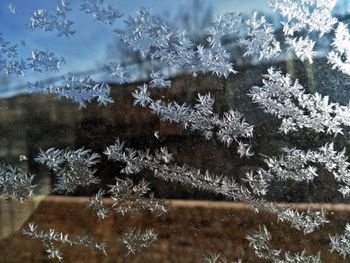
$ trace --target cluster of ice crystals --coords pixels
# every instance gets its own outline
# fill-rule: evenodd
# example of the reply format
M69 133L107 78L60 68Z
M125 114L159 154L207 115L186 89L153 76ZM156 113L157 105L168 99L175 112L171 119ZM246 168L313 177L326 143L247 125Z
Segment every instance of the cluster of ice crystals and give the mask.
M321 263L320 254L319 252L316 256L308 255L304 249L302 252L293 253L289 252L284 252L280 249L278 250L270 248L270 242L272 238L271 233L267 230L265 226L259 228L259 230L247 236L249 242L249 246L253 249L257 257L267 260L274 263L294 263L298 262L309 263Z
M332 69L337 69L345 74L349 75L350 77L350 36L348 28L348 26L342 22L341 21L335 31L335 36L331 45L332 45L333 49L328 55L328 63L332 64Z
M113 102L112 98L109 96L110 92L110 86L105 83L99 83L90 78L88 75L82 76L69 73L63 77L62 83L56 86L52 84L47 84L41 81L38 81L34 83L28 82L28 86L31 92L42 92L48 94L56 94L59 98L63 97L71 99L82 107L85 107L87 102L91 102L95 97L99 105L105 105L109 104Z
M202 45L198 45L196 52L197 58L199 62L196 66L196 71L204 73L211 72L219 77L223 77L227 78L231 73L238 73L233 68L233 64L229 62L230 60L230 55L223 46L217 46L210 48L206 48Z
M61 65L65 63L64 58L60 58L52 52L48 51L43 51L35 49L32 52L31 57L24 60L19 58L18 55L17 45L14 45L4 39L0 32L0 73L4 73L5 75L14 74L18 76L25 76L26 70L31 69L37 72L55 72L59 71Z
M157 72L153 72L150 74L151 80L149 84L149 87L152 88L170 88L171 86L171 81L167 79L167 76L161 72L159 71Z
M287 43L289 46L289 50L290 50L295 53L296 57L302 61L308 60L310 62L308 63L313 63L313 57L317 54L314 50L314 48L315 42L308 38L298 37L300 38L291 38L287 39Z
M289 74L285 76L279 71L277 71L273 68L270 68L265 76L262 87L252 87L249 96L252 97L253 102L258 103L263 109L266 112L276 116L283 121L279 130L287 134L287 133L305 128L311 129L319 133L324 132L331 134L335 134L342 133L342 126L350 126L350 106L342 106L337 103L330 103L328 96L322 96L318 93L310 94L305 93L304 88L299 84L297 80L293 83Z
M113 62L110 63L104 66L104 72L110 77L112 81L116 81L120 83L118 84L123 84L129 82L130 80L130 75L120 64Z
M219 16L215 22L213 24L208 30L208 32L209 36L207 40L210 44L212 46L217 46L215 45L221 46L222 44L222 40L226 38L232 38L241 33L241 28L243 23L243 19L240 13L226 13L222 16Z
M40 154L34 159L39 163L44 165L54 172L57 177L57 182L55 186L54 191L72 193L80 186L85 187L91 184L98 184L100 181L95 175L96 170L92 167L99 162L99 155L83 148L74 151L67 149L63 150L51 148L45 151L41 151Z
M147 89L147 85L145 84L137 88L139 89L133 93L135 99L134 104L150 108L152 112L160 116L162 120L170 122L176 122L193 131L200 131L207 140L211 139L214 135L228 147L235 141L238 145L237 151L241 157L245 156L249 157L253 154L250 145L241 141L241 139L250 139L253 135L253 127L246 122L241 114L233 110L224 113L222 117L221 117L213 112L214 99L208 94L202 95L198 94L197 104L193 107L188 106L185 103L181 105L176 102L172 102L167 105L161 100L154 101L150 98L150 94Z
M117 140L114 145L107 147L105 153L110 160L126 163L126 167L121 171L127 174L136 174L146 169L153 171L155 176L167 181L174 182L178 182L191 187L197 188L202 190L206 190L226 195L233 199L246 200L250 199L252 197L244 190L240 189L238 185L232 180L221 176L211 175L208 171L203 174L200 170L185 165L181 166L173 163L173 157L166 148L162 148L157 152L154 155L150 154L149 150L143 151L137 151L131 148L125 147L125 143Z
M335 177L335 179L339 185L338 191L346 198L350 195L350 164L345 153L345 148L343 151L339 152L334 149L333 143L329 143L314 151L310 150L304 151L293 148L294 149L283 148L284 154L278 158L277 157L264 159L269 169L260 169L255 172L250 171L246 175L245 181L250 185L254 193L260 195L266 195L270 182L276 179L281 181L292 180L299 182L305 181L310 182L318 175L316 166L321 166L322 167Z
M33 195L35 187L37 187L33 183L34 176L25 172L21 169L7 164L1 163L0 166L0 196L4 196L6 198L15 198L21 202L25 199Z
M17 10L15 5L13 3L9 3L8 2L7 7L10 13L14 14L15 16L17 14Z
M143 107L145 107L152 101L150 97L150 93L147 88L148 88L147 84L144 83L142 86L138 86L136 91L133 92L132 95L134 98L134 105L139 105Z
M68 37L74 34L76 30L72 29L73 21L67 19L67 13L72 11L68 3L63 0L58 1L55 14L49 14L47 10L43 9L39 9L35 10L28 24L29 29L34 30L38 28L46 32L57 31L57 36L64 36Z
M313 232L320 227L329 222L326 216L326 212L323 208L319 211L315 211L308 209L302 212L290 208L286 209L279 209L277 216L279 221L284 222L288 222L293 228L304 232L305 235Z
M132 254L134 254L141 251L150 246L157 241L157 235L152 228L147 229L143 231L141 229L131 228L129 228L118 241L123 245L125 246L127 250L128 250L127 255Z
M91 239L87 236L79 236L72 238L67 234L62 233L55 230L55 229L51 228L47 231L39 230L38 226L29 222L28 228L23 230L23 234L31 238L40 240L43 244L46 250L49 259L56 259L60 261L63 259L62 254L57 246L57 242L59 244L73 246L80 246L101 251L105 255L107 255L106 250L106 244L104 243L97 242Z
M130 49L140 52L141 55L145 57L148 55L152 55L154 49L160 49L169 47L169 43L171 32L167 25L162 21L151 14L150 10L144 8L138 10L135 17L129 17L125 22L128 28L127 32L123 32L118 30L116 31L120 38L128 45Z
M220 77L222 76L227 77L231 73L235 73L232 63L230 63L230 55L222 45L210 45L209 49L201 45L195 45L185 31L175 30L171 30L169 26L163 21L152 15L148 9L139 9L135 18L130 16L126 22L128 29L126 32L116 30L121 40L127 44L129 48L140 53L142 57L147 57L154 61L161 62L164 66L176 68L179 72L190 72L195 75L199 72L205 73L210 72Z
M275 58L279 55L281 51L280 47L280 43L276 40L273 33L274 31L270 24L267 23L266 18L262 15L258 20L257 13L254 13L253 17L247 21L248 28L244 35L240 40L240 44L244 47L246 51L242 56L258 56L259 60L269 60Z
M88 202L87 207L93 209L97 214L98 220L102 220L107 218L109 214L109 209L103 203L103 198L105 194L105 191L101 189L99 189L98 193L97 193L89 199L89 204Z
M335 251L345 258L346 257L350 255L350 224L347 223L345 229L343 233L341 234L330 235L330 240L331 252L333 252Z
M32 50L32 57L27 59L27 67L33 70L34 71L41 72L45 71L49 72L50 71L55 72L59 71L61 64L65 64L65 62L64 58L60 58L56 56L53 52L36 50Z
M125 147L125 143L117 140L114 145L108 146L105 152L109 160L125 163L126 167L121 171L127 174L137 174L147 169L153 172L154 176L166 181L180 183L185 186L221 195L230 200L236 200L248 203L258 211L263 210L277 215L278 220L290 223L292 227L302 231L306 234L310 233L328 221L325 216L325 211L305 211L301 213L292 209L282 209L273 204L268 203L263 199L256 197L253 192L242 185L238 184L234 179L209 173L207 170L204 174L201 170L191 167L185 164L181 166L174 163L172 154L170 154L166 148L162 148L152 156L149 150L143 151Z
M0 73L4 73L6 75L13 73L19 76L23 76L25 75L25 71L27 68L25 61L18 58L17 49L17 45L13 45L9 42L4 39L2 33L0 33Z
M96 21L104 23L111 25L115 22L115 20L123 16L122 12L121 14L117 9L110 5L105 6L104 0L84 0L82 4L81 5L81 10L88 14L91 14Z
M331 13L335 5L337 0L271 0L270 5L275 11L279 12L282 16L287 18L287 21L283 23L283 30L285 35L293 35L299 31L306 30L309 32L319 32L321 36L325 34L330 32L335 24L337 23L337 19L333 17Z
M229 263L229 262L226 257L220 254L221 253L218 253L214 254L206 255L203 259L203 263ZM242 263L242 261L243 260L239 259L236 261L231 261L231 263Z
M109 185L109 192L113 200L113 205L112 207L114 211L123 215L129 213L136 213L142 210L148 210L152 213L158 216L167 213L167 209L164 204L154 198L152 193L148 198L146 196L150 191L149 185L146 181L142 180L136 185L131 179L126 179L124 180L116 178L116 183L113 185Z

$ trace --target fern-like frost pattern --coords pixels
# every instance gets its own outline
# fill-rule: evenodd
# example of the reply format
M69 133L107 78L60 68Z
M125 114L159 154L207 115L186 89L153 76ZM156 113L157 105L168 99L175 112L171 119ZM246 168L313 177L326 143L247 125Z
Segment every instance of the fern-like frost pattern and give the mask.
M99 155L83 148L73 151L69 149L64 150L53 148L51 148L45 151L41 151L39 155L35 159L35 161L48 167L52 171L54 172L57 178L57 182L55 186L54 191L60 192L73 193L79 186L84 187L88 186L92 184L98 184L101 180L95 176L96 170L92 167L99 162Z

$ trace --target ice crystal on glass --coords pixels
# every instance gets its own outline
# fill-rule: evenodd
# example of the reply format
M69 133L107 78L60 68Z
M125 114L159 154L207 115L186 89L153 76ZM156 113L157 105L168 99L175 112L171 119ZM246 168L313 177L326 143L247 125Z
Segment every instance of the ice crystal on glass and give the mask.
M288 251L283 253L282 249L278 250L270 248L270 242L272 238L271 233L267 230L265 226L259 228L259 230L247 236L249 242L249 246L253 249L257 257L267 260L274 263L293 263L297 262L310 263L321 263L320 254L319 252L316 256L310 255L304 250L302 252L298 252L292 253Z
M222 45L222 41L226 38L234 37L237 35L242 33L242 29L243 19L241 14L237 13L226 13L222 16L219 16L216 20L210 28L209 26L208 32L209 36L207 40L210 44L212 46L216 46L216 45L220 46Z
M137 90L132 93L132 95L134 98L134 105L139 105L143 107L145 107L152 101L150 97L150 94L147 89L148 85L144 83L142 86L138 86Z
M261 60L269 60L275 58L281 53L280 44L275 38L273 32L274 30L270 24L268 24L266 19L263 15L259 18L257 17L257 13L254 13L253 17L247 21L248 28L244 36L240 39L240 43L246 51L242 56L257 56Z
M92 79L87 75L78 75L69 73L63 77L62 83L58 85L50 84L45 83L41 81L33 82L35 83L28 82L28 86L31 92L41 92L45 93L54 94L58 96L59 98L63 97L71 99L77 103L82 107L86 107L86 103L90 102L96 98L98 104L102 105L106 105L113 102L112 98L110 96L110 86L106 83L101 83L97 82Z
M249 94L252 98L253 102L258 103L263 109L266 112L276 116L283 120L279 130L287 134L287 133L304 128L312 129L316 132L322 132L330 134L335 134L342 133L342 126L350 126L350 115L349 106L343 106L336 103L329 102L329 97L320 95L319 93L307 94L303 87L297 80L293 82L289 74L284 76L280 71L276 71L274 68L270 68L265 76L262 87L253 86Z
M289 46L289 50L290 50L295 53L296 57L302 61L308 60L309 63L313 63L313 58L316 54L317 53L313 50L314 48L315 42L308 38L309 37L304 38L301 37L297 38L290 38L286 41Z
M313 232L317 229L322 226L326 223L330 223L326 217L326 212L323 208L319 211L315 211L308 209L304 211L300 212L293 209L289 208L284 210L280 209L277 215L278 217L278 221L284 222L288 222L294 228L298 230L303 231L305 235Z
M330 32L335 24L337 23L337 19L333 17L331 13L336 3L336 0L270 0L270 5L275 11L279 12L282 16L287 18L287 21L283 22L283 30L285 35L293 35L297 32L304 30L306 30L309 32L319 32L320 36Z
M90 185L99 183L100 181L95 175L96 170L92 167L99 162L99 155L83 148L73 151L67 148L66 150L62 150L54 148L51 148L45 151L41 151L39 155L34 159L39 163L44 165L54 172L57 178L57 182L55 186L54 191L70 193L73 193L77 188L79 186L85 187Z
M152 193L149 197L145 197L147 196L150 190L149 185L146 181L142 180L137 184L133 183L131 179L124 180L116 178L116 183L113 185L109 185L109 192L113 200L113 205L112 207L114 211L123 215L127 213L136 213L142 210L148 210L152 213L156 215L161 215L167 213L167 209L165 205L161 202L155 199Z
M1 32L0 35L0 73L4 73L6 75L12 74L13 73L19 76L24 76L27 68L26 62L18 57L17 46L5 40Z
M335 31L335 36L331 45L332 45L333 49L328 55L328 63L332 64L332 68L337 69L345 74L350 75L350 36L349 32L348 27L347 25L343 23L339 23L338 26Z
M65 64L65 62L64 58L60 58L56 56L53 52L36 50L32 50L32 57L27 59L27 67L32 70L35 71L41 72L46 71L51 71L55 72L59 71L61 64Z
M95 211L96 211L98 219L101 220L107 218L110 212L108 208L103 203L103 201L102 201L105 194L105 191L101 189L99 189L98 193L93 196L89 199L89 204L88 202L87 207L92 209Z
M242 261L243 260L239 259L236 261L231 261L229 262L226 257L225 257L219 253L214 254L206 255L203 259L203 263L242 263Z
M34 176L28 173L17 167L12 166L1 162L0 167L0 196L3 196L7 198L15 198L21 202L29 197L33 196L36 185L33 182Z
M8 9L12 14L16 15L17 14L17 10L15 5L12 3L8 3L7 5Z
M99 22L105 23L111 25L115 22L115 20L123 16L124 15L118 11L120 10L115 9L113 6L109 5L105 6L104 0L84 0L82 4L81 5L81 10L88 14L92 15L95 20Z
M142 231L141 229L131 228L132 229L128 229L118 241L123 245L125 246L128 251L127 255L132 254L134 254L141 251L146 248L151 246L153 243L157 241L157 235L152 228Z
M171 86L171 81L167 79L167 76L161 72L153 72L150 74L151 80L149 84L149 87L152 88L170 88Z
M128 28L127 32L117 31L117 33L123 42L124 41L132 50L140 52L141 56L145 56L152 53L152 48L162 49L168 47L169 41L171 34L170 30L165 23L156 17L152 15L150 10L144 8L138 10L135 17L128 17L125 22Z
M110 63L104 66L104 72L110 77L112 81L116 81L120 84L122 84L126 83L130 81L130 75L120 64L113 62Z
M56 12L51 14L45 9L38 9L34 11L32 15L28 24L28 29L34 30L38 28L46 32L51 32L56 31L58 36L63 36L68 37L74 35L76 31L72 27L74 21L67 19L67 13L73 10L69 6L68 2L62 0L57 2Z
M92 249L98 250L107 256L106 249L107 247L105 243L97 242L93 240L87 236L79 236L72 238L67 234L61 232L57 232L55 229L51 228L47 231L39 230L38 226L32 223L29 223L27 228L22 231L23 235L30 237L28 238L36 239L40 240L43 244L46 250L47 255L49 259L56 259L60 261L64 258L58 247L56 246L59 245L80 246Z
M341 234L330 235L330 242L331 252L335 252L334 251L338 253L345 258L350 255L350 224L347 223L345 227L345 229L343 233Z
M152 155L149 150L141 151L126 147L124 142L122 142L118 139L115 144L107 147L105 153L110 160L125 163L126 165L122 172L129 174L137 174L146 169L152 171L156 177L168 182L175 182L180 183L185 186L222 195L229 200L235 200L245 202L249 204L257 210L263 210L275 214L278 220L290 223L292 227L302 231L306 234L313 232L316 229L328 222L325 210L313 211L309 210L301 213L296 210L290 209L282 209L273 204L268 202L261 198L256 197L255 193L237 182L233 179L219 175L212 174L208 171L204 172L185 164L181 165L174 163L173 155L164 147Z
M170 66L175 68L182 72L190 72L195 75L199 72L205 73L210 72L220 77L223 76L227 78L229 74L237 72L233 69L233 64L229 61L230 55L223 46L217 45L207 48L202 45L196 45L191 40L185 31L177 30L172 30L165 22L151 14L150 10L146 9L139 9L135 17L129 17L126 21L127 31L116 30L117 33L121 40L126 43L131 50L139 52L142 57L147 57L154 61L160 62L165 66Z
M147 86L146 85L139 87L139 91L135 91L133 95L135 98L134 104L138 104L144 107L148 107L154 113L161 117L162 120L170 122L175 122L179 123L188 129L195 131L200 131L207 140L211 139L214 135L228 147L235 141L238 145L237 151L241 157L245 156L250 157L253 153L249 144L243 142L242 140L247 140L253 136L253 126L248 124L239 112L232 110L225 112L222 117L213 112L214 100L210 94L198 95L197 103L192 107L186 104L178 104L176 101L166 104L161 100L154 101L150 98L150 94L147 90Z

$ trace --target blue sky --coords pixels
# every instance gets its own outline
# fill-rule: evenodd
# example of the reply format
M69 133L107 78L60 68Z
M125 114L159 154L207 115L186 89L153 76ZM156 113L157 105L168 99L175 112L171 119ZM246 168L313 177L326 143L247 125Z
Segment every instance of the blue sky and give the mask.
M7 1L2 0L0 3L0 31L5 39L13 44L18 44L19 53L20 57L26 58L30 57L31 50L35 49L44 50L49 50L60 56L64 57L67 63L58 74L62 75L68 72L78 72L95 69L103 64L108 62L107 53L107 46L114 42L115 36L114 29L118 28L123 29L124 25L123 18L119 19L113 26L97 23L91 16L80 11L81 0L67 0L70 4L73 11L68 14L69 19L74 21L74 29L77 31L75 35L68 38L64 37L57 37L56 33L52 32L44 32L40 30L31 31L26 26L34 10L39 9L46 9L50 12L54 12L57 2L54 0L17 0ZM192 2L188 0L113 0L108 1L104 1L114 6L122 12L124 16L133 15L141 7L146 7L151 8L154 14L172 16L182 8L192 6ZM255 10L267 13L272 11L268 8L268 0L202 0L203 5L211 5L215 16L227 12L237 12L250 13ZM25 78L12 76L10 78L10 86L5 87L0 82L0 90L7 90L24 83L35 80L45 79L56 75L40 74L31 74L30 71ZM8 3L12 3L17 8L17 15L10 13L7 7ZM25 40L26 46L20 45L21 40Z

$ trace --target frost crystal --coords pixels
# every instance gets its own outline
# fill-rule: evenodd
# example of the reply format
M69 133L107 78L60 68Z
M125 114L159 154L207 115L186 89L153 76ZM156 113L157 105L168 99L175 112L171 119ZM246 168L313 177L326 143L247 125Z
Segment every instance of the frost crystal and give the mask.
M47 51L33 50L32 53L32 57L27 59L27 67L33 70L34 71L40 72L47 71L51 71L55 72L59 71L61 64L65 64L65 62L64 58L58 58L54 53Z
M143 86L138 86L138 90L137 90L132 93L132 95L134 98L134 105L139 105L143 107L145 107L152 101L150 97L150 94L147 89L147 84L143 84Z
M7 42L3 37L1 32L0 35L0 73L4 73L6 75L12 74L13 73L19 76L23 76L25 75L25 71L27 67L26 63L22 60L18 59L17 49L17 45L13 45L9 42Z
M141 56L149 58L154 62L160 62L165 66L176 68L179 72L190 72L195 75L199 72L211 72L219 77L223 76L226 77L231 73L237 73L233 69L233 65L229 62L230 56L228 52L220 45L211 46L210 48L205 48L201 45L194 45L185 31L176 31L172 32L165 22L152 15L148 9L140 9L137 13L136 17L129 17L126 23L128 30L125 32L118 30L116 31L122 41L126 43L131 50L139 52Z
M330 223L329 222L326 217L326 211L324 210L317 211L307 210L302 212L300 212L289 208L284 210L280 209L277 214L278 218L278 221L290 223L292 227L298 230L303 231L305 235L313 232L321 226L322 226L326 223Z
M104 72L113 80L119 82L119 84L121 84L126 83L130 81L130 76L128 72L122 67L117 63L110 62L112 63L109 64L104 66Z
M19 168L9 165L2 163L0 165L0 196L4 196L7 198L11 198L11 197L15 198L21 202L25 199L33 195L35 187L37 187L33 183L34 176L28 173L26 173Z
M307 37L305 39L301 37L297 38L290 38L286 41L289 46L289 50L293 51L297 57L298 58L302 61L308 60L310 62L308 63L313 63L313 58L316 54L316 52L312 50L314 49L315 42L311 40Z
M124 15L110 5L109 4L106 8L104 5L104 0L84 0L82 4L81 5L81 10L88 14L91 14L96 21L111 25L115 22L116 19L121 17Z
M70 73L64 77L63 86L59 91L58 95L65 97L70 98L77 102L84 108L86 102L90 102L93 98L97 98L97 101L99 104L106 105L114 101L109 97L110 89L109 85L105 83L98 83L90 78L89 76L78 76Z
M211 254L204 257L203 262L204 263L229 263L226 257L223 256L219 253L215 254ZM230 263L242 263L242 261L243 260L239 259L237 261L233 261Z
M99 162L99 155L83 148L81 148L75 151L72 151L68 149L64 150L54 149L56 148L51 148L44 152L42 150L39 155L34 159L39 163L45 165L54 172L57 177L57 182L55 186L54 191L72 193L76 190L79 185L85 187L91 184L96 184L100 182L100 181L95 175L96 170L92 168L95 164Z
M40 92L54 94L58 96L59 98L64 97L69 98L78 103L81 107L85 107L87 102L91 102L95 97L100 105L106 105L113 102L112 98L109 97L110 91L110 86L105 83L99 83L93 80L88 76L80 76L70 73L63 77L63 82L58 86L53 85L44 83L40 81L34 83L28 82L28 86L31 92Z
M276 71L274 68L270 68L265 76L262 87L252 87L249 96L251 96L253 101L261 106L265 112L275 115L283 121L279 130L287 134L292 131L296 131L303 128L311 129L317 132L325 132L329 134L335 134L342 133L342 126L350 126L350 106L342 106L337 103L330 103L328 96L322 97L319 93L310 94L306 94L303 87L296 81L293 83L289 74L283 76L280 71Z
M17 13L16 6L12 3L8 3L7 5L8 9L12 14L16 15Z
M215 254L212 254L208 255L203 258L203 263L229 263L226 257L222 255L219 253ZM231 263L242 263L242 261L243 260L239 259L236 261L231 261Z
M200 131L205 138L209 140L215 134L218 139L228 147L235 141L238 145L237 151L241 157L246 156L248 157L252 155L252 152L249 144L245 144L240 140L245 139L250 139L253 135L253 127L246 122L241 114L233 110L224 113L222 117L221 117L213 112L214 99L208 94L202 95L198 94L197 104L193 107L188 106L185 104L180 105L176 102L172 102L167 105L161 100L154 101L151 99L146 85L139 87L139 92L132 93L135 98L134 104L139 104L144 107L148 107L163 120L171 122L177 122L184 126L187 129L194 131Z
M23 230L22 233L27 236L31 238L40 240L43 244L46 250L49 259L56 259L60 261L64 258L63 257L60 251L57 247L56 243L61 243L62 245L77 246L82 246L87 248L94 249L101 251L105 255L107 255L106 250L106 244L104 243L97 242L91 239L87 236L78 236L74 238L70 238L68 234L61 233L56 231L56 230L51 228L47 231L40 231L37 225L29 223L28 228Z
M114 202L113 205L113 209L114 211L123 215L127 213L137 213L141 210L148 210L158 216L167 213L167 209L164 204L154 198L152 193L148 199L146 196L150 190L149 185L146 181L142 180L137 184L134 184L132 180L129 179L123 180L116 178L116 183L113 185L109 185L110 190L108 191L111 195Z
M102 200L105 193L105 191L101 189L99 189L98 193L92 197L90 199L88 205L87 203L87 207L92 209L97 212L97 216L99 220L102 220L108 217L109 213L109 209L105 206L103 204Z
M335 251L345 258L346 257L350 255L350 224L347 223L343 234L340 234L330 235L330 240L331 252L333 252Z
M277 158L271 158L265 159L268 169L266 170L260 169L254 173L251 171L246 174L245 182L249 183L254 193L260 195L266 195L269 184L272 180L276 179L281 181L292 180L299 182L304 181L311 181L318 176L316 166L323 166L329 173L333 174L339 185L339 192L343 194L344 198L350 196L350 165L345 154L345 149L341 152L335 151L332 143L329 143L315 151L308 150L307 152L301 150L284 148L283 150L285 154Z
M131 148L125 147L125 143L117 140L114 145L109 146L104 153L107 155L109 160L125 163L126 167L121 171L127 174L136 174L146 169L153 172L154 176L166 181L180 183L185 186L222 195L229 200L236 200L245 202L249 204L259 211L260 209L277 215L278 220L290 223L295 228L303 231L307 234L312 232L323 224L328 222L325 211L305 211L301 213L295 210L289 209L283 209L278 207L273 204L268 203L263 199L256 197L252 191L242 185L239 185L234 179L211 174L207 170L204 174L201 170L189 166L185 164L181 166L173 162L173 156L168 152L166 148L162 148L152 156L148 150L144 151L137 151Z
M254 13L253 17L247 21L248 29L243 38L239 41L242 46L247 50L242 56L258 56L259 60L269 60L275 58L279 55L281 51L280 47L280 43L276 40L273 34L273 28L267 22L265 17L263 16L257 19L257 13Z
M283 149L286 155L282 155L279 159L273 158L266 159L265 161L268 166L268 170L264 171L260 170L260 173L263 173L265 178L264 183L266 184L275 177L279 180L283 180L291 179L295 181L311 181L318 176L316 166L321 166L334 176L339 185L339 192L343 194L344 198L350 196L350 164L347 160L345 149L340 152L335 151L333 143L324 145L315 151L309 150L306 152L296 149ZM250 177L249 184L258 178ZM263 180L258 177L260 182Z
M331 31L333 26L333 25L337 23L337 19L331 16L331 12L335 5L337 0L270 0L270 5L274 10L279 12L282 16L287 18L287 21L283 23L283 30L285 35L294 35L294 33L302 30L306 30L309 32L319 32L321 36Z
M298 262L309 263L321 263L320 252L315 256L309 255L304 249L302 252L293 253L289 252L284 252L284 254L282 250L271 249L269 244L272 238L270 233L265 226L259 227L259 231L257 231L247 236L249 242L249 246L253 249L257 257L262 259L269 260L274 263L294 263Z
M240 31L243 21L241 14L237 13L227 13L222 16L219 16L218 18L213 25L208 30L209 37L207 39L211 46L217 46L215 45L221 46L224 39L227 38L233 37L241 33L240 32Z
M209 49L201 45L198 45L196 53L199 61L198 65L196 65L196 71L204 73L211 72L219 77L223 76L226 78L232 73L237 73L233 68L233 64L229 62L230 54L221 46L216 46Z
M167 79L167 75L166 77L162 72L152 72L150 75L151 79L152 79L149 84L149 87L152 88L170 88L171 86L171 81Z
M68 37L74 34L76 30L72 29L73 22L67 19L67 13L71 10L68 3L63 0L57 2L56 13L54 14L49 14L47 10L43 9L39 9L35 10L28 24L29 29L34 30L37 28L39 28L46 32L57 31L58 36L64 36Z
M157 240L157 235L154 231L153 229L145 229L147 230L143 231L140 229L130 228L132 229L127 230L119 240L118 238L118 242L125 246L128 251L127 255L132 254L134 254L141 251L146 248L152 245L152 243L156 242Z
M332 64L332 69L337 69L345 74L349 75L350 77L350 37L348 29L348 26L343 23L339 23L337 28L335 31L335 37L333 40L332 44L333 49L328 55L328 63Z
M164 48L168 48L168 43L170 39L171 34L170 30L164 23L164 22L154 16L152 16L150 10L146 9L139 9L137 12L136 17L129 17L125 22L128 27L127 34L120 31L116 31L119 36L132 50L140 52L141 55L145 57L147 54L151 54L153 48L160 49Z

